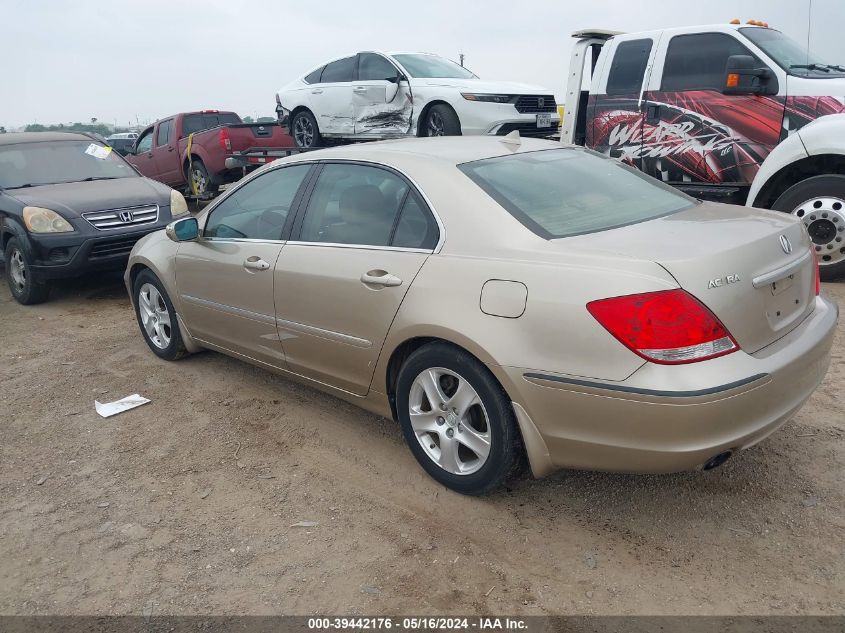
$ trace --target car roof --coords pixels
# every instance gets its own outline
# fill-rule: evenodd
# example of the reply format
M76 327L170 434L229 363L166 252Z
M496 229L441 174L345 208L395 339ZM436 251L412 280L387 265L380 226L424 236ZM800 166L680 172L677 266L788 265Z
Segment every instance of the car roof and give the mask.
M23 133L9 133L0 135L0 146L25 143L44 142L66 141L93 140L90 136L79 133L55 132L25 132Z
M416 160L425 160L456 165L473 161L525 152L565 148L570 146L554 141L526 138L520 138L518 144L506 141L504 136L461 136L459 137L413 138L371 142L350 145L297 154L284 162L293 162L300 160L325 160L338 159L382 162L389 165L395 162L406 162Z

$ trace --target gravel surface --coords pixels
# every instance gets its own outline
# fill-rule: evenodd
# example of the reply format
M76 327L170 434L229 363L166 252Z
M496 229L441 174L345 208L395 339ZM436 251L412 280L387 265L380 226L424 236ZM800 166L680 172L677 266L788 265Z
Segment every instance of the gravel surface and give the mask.
M397 425L316 391L216 353L202 353L172 364L159 360L145 347L119 279L65 283L44 306L23 307L12 301L4 277L0 282L0 614L199 614L450 613L473 614L845 614L845 578L843 501L845 450L845 325L840 324L831 368L823 385L799 414L772 437L716 470L664 476L636 476L566 471L538 481L526 478L492 496L475 500L447 491L426 476L405 447ZM94 400L110 401L137 392L153 402L106 420L94 414ZM845 284L827 284L825 290L844 303Z

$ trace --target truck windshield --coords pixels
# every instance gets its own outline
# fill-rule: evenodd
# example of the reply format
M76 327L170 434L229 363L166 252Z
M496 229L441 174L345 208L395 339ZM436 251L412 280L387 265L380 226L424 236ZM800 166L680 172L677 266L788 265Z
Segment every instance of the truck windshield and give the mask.
M842 76L845 72L845 66L825 63L817 57L805 47L799 44L779 31L766 28L753 28L749 27L738 29L742 34L766 53L776 63L782 68L793 75L819 77Z
M0 146L0 188L9 189L91 180L100 180L133 177L137 177L137 173L115 152L99 143L91 141L74 141L36 142Z
M183 119L183 136L187 137L190 133L195 133L224 125L238 124L242 123L240 117L234 113L218 112L220 113L213 112L209 113L198 113L185 115Z
M453 62L435 55L425 54L398 54L393 56L413 78L451 78L458 79L477 78L472 72Z
M526 227L545 239L553 239L601 231L641 222L674 213L696 204L693 199L616 161L580 149L552 149L486 159L458 165L463 172Z

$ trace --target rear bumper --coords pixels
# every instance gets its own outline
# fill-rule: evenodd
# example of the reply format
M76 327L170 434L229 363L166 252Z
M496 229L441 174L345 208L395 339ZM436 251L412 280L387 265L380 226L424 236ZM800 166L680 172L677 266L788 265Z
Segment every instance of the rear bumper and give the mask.
M521 368L495 367L515 403L524 437L527 429L536 429L540 442L527 442L532 469L538 477L561 467L624 472L666 473L698 468L718 453L741 450L759 442L789 420L803 405L823 379L830 361L830 352L838 315L837 305L822 297L816 299L815 310L793 332L753 355L738 352L709 361L680 366L668 366L646 363L625 381L612 383Z
M33 278L39 281L75 277L94 272L106 272L125 268L131 249L137 241L150 233L163 229L168 222L160 222L154 224L146 225L141 229L130 232L98 235L67 234L35 237L30 233L29 244L32 251L33 262L30 268Z

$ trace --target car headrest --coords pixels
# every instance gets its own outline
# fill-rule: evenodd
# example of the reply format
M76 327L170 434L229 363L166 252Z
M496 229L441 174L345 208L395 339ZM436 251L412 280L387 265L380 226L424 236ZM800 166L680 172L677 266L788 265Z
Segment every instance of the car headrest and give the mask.
M370 219L380 218L385 213L386 205L385 197L379 188L374 185L361 185L344 190L339 201L339 210L341 218L346 222L361 222Z

